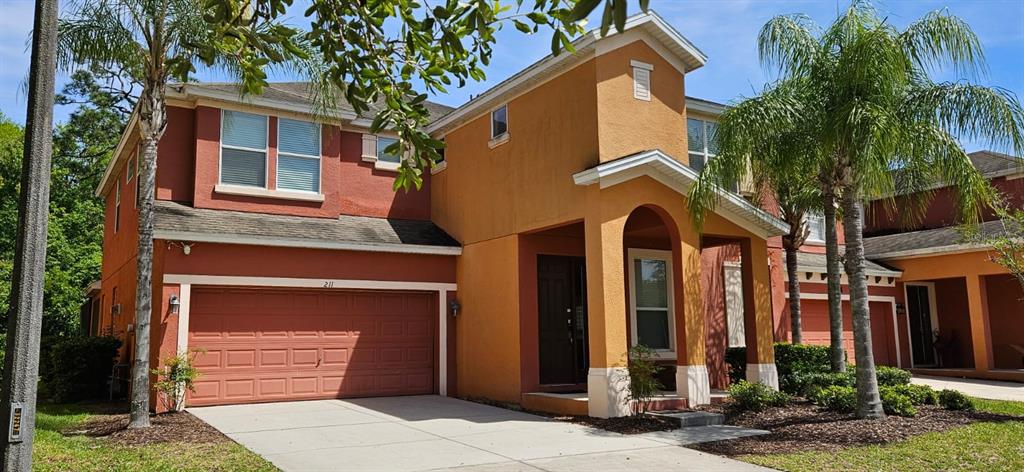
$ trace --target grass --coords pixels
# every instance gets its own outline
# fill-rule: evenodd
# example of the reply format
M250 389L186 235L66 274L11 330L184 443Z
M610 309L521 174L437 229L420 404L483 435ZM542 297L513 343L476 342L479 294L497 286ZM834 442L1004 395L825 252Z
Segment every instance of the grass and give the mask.
M127 446L115 444L106 439L81 436L65 436L61 431L78 426L91 417L87 406L77 405L41 405L37 414L36 431L33 455L34 471L108 471L112 470L165 471L193 470L228 471L274 471L278 470L268 462L234 442L229 441L207 444L173 442L141 446Z
M977 423L943 432L923 434L900 442L879 446L854 447L837 452L808 452L774 455L742 456L740 460L787 471L810 471L833 470L856 471L894 470L905 471L959 470L1014 471L1024 470L1024 421L1014 421ZM975 399L978 410L1001 414L1024 416L1024 402L1001 401Z

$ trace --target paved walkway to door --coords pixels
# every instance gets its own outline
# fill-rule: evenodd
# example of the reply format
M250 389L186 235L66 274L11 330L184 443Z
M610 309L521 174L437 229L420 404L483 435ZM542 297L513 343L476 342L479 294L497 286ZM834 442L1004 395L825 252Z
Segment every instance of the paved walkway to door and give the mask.
M416 396L258 404L194 408L189 411L285 471L330 470L372 470L405 471L443 469L494 471L684 470L719 471L767 470L756 466L684 448L682 444L749 435L750 431L731 427L686 428L678 431L626 436L519 412L437 396Z
M957 390L974 397L999 400L1024 401L1024 383L1008 382L1000 381L931 376L914 375L911 383L926 385L938 390L945 389Z

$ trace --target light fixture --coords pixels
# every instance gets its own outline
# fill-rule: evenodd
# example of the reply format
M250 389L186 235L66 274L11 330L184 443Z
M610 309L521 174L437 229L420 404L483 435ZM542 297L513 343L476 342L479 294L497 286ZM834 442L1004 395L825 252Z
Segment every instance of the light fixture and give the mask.
M188 243L182 243L183 252L186 256L190 255L191 251L191 247L192 245Z
M178 314L180 309L180 300L177 294L172 294L169 300L169 305L171 314Z
M459 301L454 299L449 302L449 307L451 311L453 317L457 317L459 311L461 307Z

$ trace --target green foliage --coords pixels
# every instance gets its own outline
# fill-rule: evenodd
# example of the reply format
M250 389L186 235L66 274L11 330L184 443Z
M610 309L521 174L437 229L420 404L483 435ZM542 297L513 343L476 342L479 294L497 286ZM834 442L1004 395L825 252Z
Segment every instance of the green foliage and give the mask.
M803 344L775 343L774 348L776 366L779 376L779 385L781 390L791 395L804 395L811 374L828 373L830 369L828 346L823 346ZM736 383L745 379L746 369L746 347L728 348L725 359L728 366L731 383Z
M821 389L833 386L855 387L855 376L852 370L847 371L839 373L831 372L814 372L798 373L795 377L795 384L799 385L799 395L808 398L814 398Z
M186 390L194 392L194 382L199 378L200 373L194 365L194 360L197 355L203 352L202 350L193 350L188 353L178 355L165 359L163 367L158 369L152 369L151 373L157 377L157 381L152 387L156 392L168 411L177 411L183 404Z
M423 173L437 162L444 144L428 135L423 129L430 117L424 104L428 93L442 93L452 86L462 87L468 80L485 80L485 66L489 65L497 31L508 24L527 34L550 29L552 53L573 49L572 40L583 32L583 20L603 3L602 35L613 25L620 31L624 28L629 0L505 0L444 0L431 7L406 0L353 1L317 0L293 8L293 0L205 0L204 5L212 36L206 41L196 41L198 57L209 63L220 54L234 57L245 93L259 93L267 83L264 70L287 53L295 54L318 66L311 75L318 91L318 106L326 116L335 111L333 105L342 96L361 116L372 118L371 133L390 129L399 136L399 142L387 151L403 157L394 188L421 187ZM305 31L292 27L288 18L300 13L312 29ZM649 0L636 0L645 11Z
M856 407L856 391L853 387L847 386L829 386L818 390L812 400L816 404L828 410L845 413L849 413L854 411Z
M911 381L912 373L906 370L887 366L878 366L876 369L876 373L877 381L879 386L888 386L909 385Z
M880 396L883 405L883 409L886 414L907 417L913 417L917 415L917 410L914 405L913 399L909 396L901 389L894 387L885 386L880 388Z
M907 385L885 386L879 388L882 390L886 390L903 395L909 398L912 404L916 406L925 405L937 405L939 400L939 396L937 392L929 386L923 385L905 384Z
M977 225L965 225L962 229L962 236L965 242L989 245L992 249L987 255L993 262L1002 266L1017 279L1023 290L1024 288L1024 209L1010 207L1001 201L993 206L995 212L1001 221L1001 230L993 234L981 234L980 229Z
M939 394L939 404L948 410L969 411L973 411L975 408L974 401L966 395L956 390L944 389Z
M639 415L646 412L652 399L657 393L663 387L657 379L657 374L663 369L654 362L655 352L649 347L642 345L638 345L631 348L628 353L628 369L630 378L628 395L626 399L632 406L634 415Z
M773 390L771 388L760 383L753 383L745 381L741 381L730 385L728 391L734 408L740 411L761 411L771 406L784 406L788 404L791 399L786 393Z
M75 336L63 338L49 337L44 339L40 355L40 377L51 400L58 402L68 402L89 399L100 399L106 396L107 384L115 358L121 345L121 341L112 337L97 337Z

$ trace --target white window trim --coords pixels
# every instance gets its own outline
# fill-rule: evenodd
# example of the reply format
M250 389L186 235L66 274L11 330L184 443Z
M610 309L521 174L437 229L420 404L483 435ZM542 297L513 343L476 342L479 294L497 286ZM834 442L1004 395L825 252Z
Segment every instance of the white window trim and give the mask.
M654 69L654 66L650 64L635 60L631 60L630 63L633 70L633 95L635 99L648 102L652 101L652 93L651 89L652 79L652 73ZM640 75L646 74L646 94L642 94L640 84L641 86Z
M379 157L378 141L380 136L381 137L398 141L401 139L396 135L386 134L379 135L372 135L373 141L374 154L371 159L367 159L364 155L364 161L373 162L375 170L378 170L392 172L397 172L401 166L401 162L390 162L382 160Z
M496 147L509 141L510 137L510 114L509 112L508 103L504 103L491 109L488 114L490 133L490 138L488 144L491 149ZM502 108L505 108L505 116L506 130L502 135L495 136L494 131L494 113Z
M269 189L269 167L270 163L269 154L269 137L271 133L270 124L270 116L261 114L234 110L226 110L222 108L220 111L220 131L218 153L218 176L217 187L224 186ZM255 152L261 152L264 154L265 168L265 183L263 187L223 183L222 178L223 160L223 150L225 147L232 149ZM226 145L223 140L224 124L224 115L225 111L230 111L238 113L246 113L252 115L261 116L265 119L266 123L265 143L263 149L250 148L240 146Z
M826 230L824 218L824 215L816 212L806 212L804 218L804 220L808 227L808 233L807 242L821 244L825 243L825 236ZM817 218L821 218L821 233L822 237L820 239L812 236L813 234L810 229L811 227L811 217Z
M115 210L114 233L119 232L121 211L120 212L121 200L121 187L120 182L116 182L115 189Z
M312 195L322 195L323 189L323 170L322 166L323 162L322 156L323 152L322 146L323 134L323 125L313 122L289 118L284 118L278 117L278 129L282 119L287 119L293 121L304 122L318 125L317 140L317 155L315 156L280 151L280 135L278 132L278 159L276 159L275 188L284 192L291 192ZM284 155L288 157L295 157L309 159L316 159L318 162L318 190L315 192L291 189L280 189L279 181L280 171L280 156Z
M672 251L633 248L629 248L628 252L630 309L629 313L631 334L630 347L637 346L638 338L637 321L636 286L635 261L639 259L666 261L666 282L668 290L667 308L669 349L660 349L654 350L654 357L658 359L671 360L677 358L675 317L674 288L672 255ZM640 307L644 309L660 309L660 307Z
M688 156L689 158L689 154L700 154L704 159L704 165L706 166L713 158L717 157L717 154L710 154L708 146L708 123L714 123L717 125L716 121L693 117L688 117L687 120L694 120L702 123L703 132L702 137L702 151L699 152L695 151L687 150ZM689 134L686 138L690 139Z

